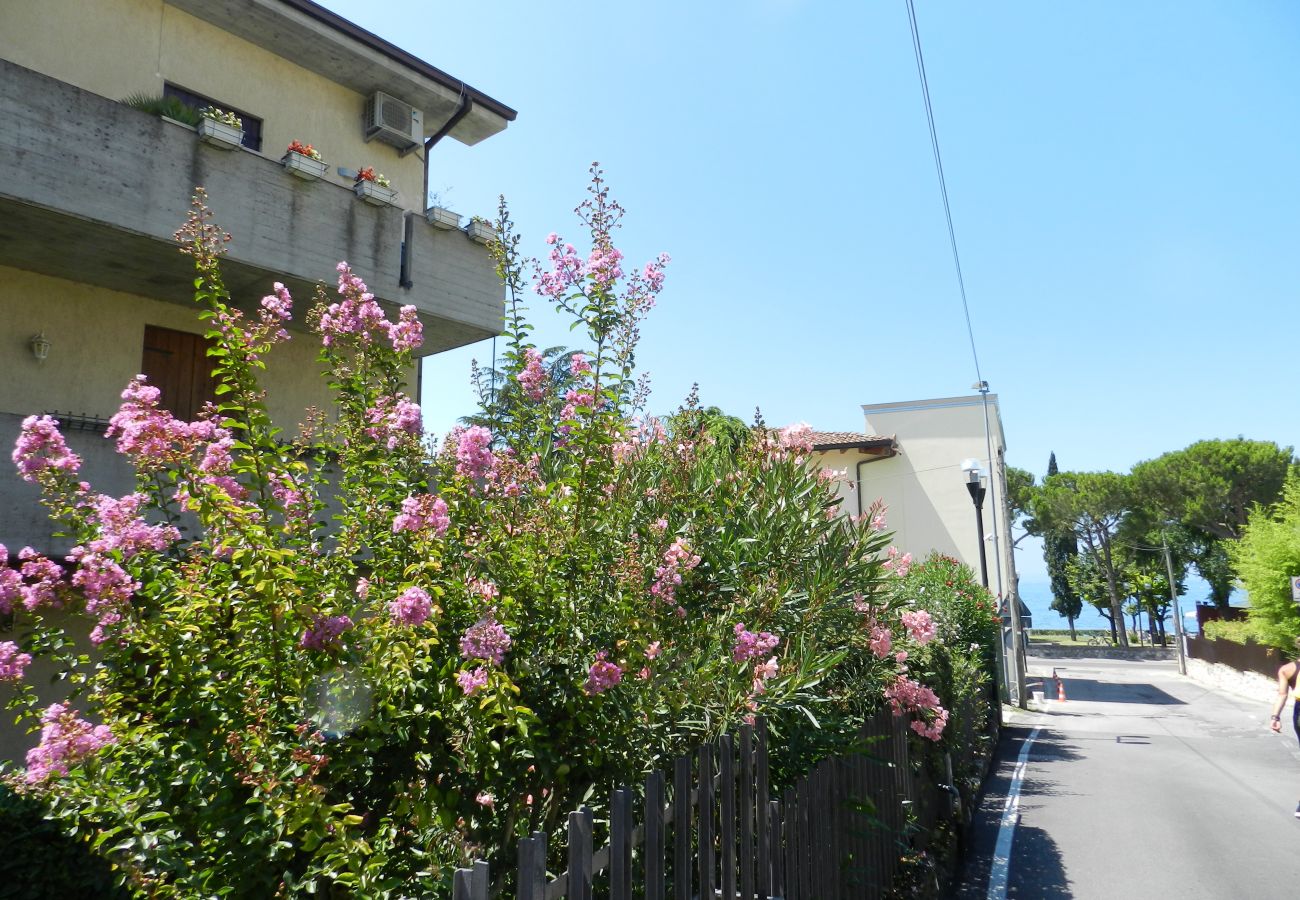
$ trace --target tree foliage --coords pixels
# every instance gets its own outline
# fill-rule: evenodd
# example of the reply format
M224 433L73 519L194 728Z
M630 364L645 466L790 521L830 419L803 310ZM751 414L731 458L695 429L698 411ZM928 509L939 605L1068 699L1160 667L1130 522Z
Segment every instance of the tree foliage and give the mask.
M1251 631L1268 644L1289 652L1300 633L1300 607L1291 598L1290 577L1300 576L1300 473L1293 472L1285 481L1282 499L1271 507L1258 506L1249 516L1240 541L1228 547L1233 566L1249 594Z

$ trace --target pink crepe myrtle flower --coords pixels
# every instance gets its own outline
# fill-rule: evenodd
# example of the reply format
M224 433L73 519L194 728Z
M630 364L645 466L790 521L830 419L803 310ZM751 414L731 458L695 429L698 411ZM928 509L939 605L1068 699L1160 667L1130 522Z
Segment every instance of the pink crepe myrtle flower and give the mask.
M476 803L486 808L493 809L495 802L495 798L491 793L484 791L477 793L475 799Z
M394 623L414 627L422 624L432 615L432 602L428 593L419 587L412 587L405 590L389 603L390 617Z
M418 317L418 309L412 305L405 305L400 308L398 322L385 324L387 331L394 350L400 352L415 350L422 346L423 342L422 324Z
M648 645L644 652L647 659L652 660L656 659L661 655L662 651L661 641L655 641Z
M75 711L63 704L55 703L45 709L41 716L42 728L39 744L26 753L26 779L29 784L41 784L53 776L67 775L70 768L93 755L103 747L116 742L109 727L102 725L95 726L78 717Z
M24 547L19 554L21 576L29 582L19 587L19 592L24 608L30 612L44 606L48 606L56 609L62 608L66 586L63 581L64 570L60 566L29 547Z
M536 349L529 347L524 350L524 365L516 378L526 397L533 401L539 401L544 398L547 376L542 361L542 356Z
M70 451L59 429L57 421L48 415L26 417L22 422L11 458L23 479L34 483L39 472L49 469L75 475L81 467L81 457Z
M376 405L365 412L366 434L390 450L419 437L423 432L421 408L400 392L392 397L381 397L376 401Z
M0 642L0 681L9 682L16 682L22 679L25 669L32 662L32 657L28 654L20 652L18 645L11 641Z
M476 596L482 601L489 604L495 601L500 595L500 591L494 583L489 580L474 579L469 582L468 587L471 595Z
M569 368L570 372L573 377L578 378L591 372L592 368L583 353L575 353L570 356Z
M162 524L149 525L140 515L140 510L149 500L144 494L134 493L118 499L105 495L97 495L88 503L92 511L91 519L98 526L99 536L88 543L88 549L98 553L118 551L125 560L145 551L162 552L181 537L179 530L173 526Z
M743 662L750 659L755 659L768 654L778 646L780 639L776 636L767 632L755 633L747 630L744 623L737 623L734 627L735 642L733 646L732 654L734 662Z
M395 517L392 527L394 533L405 531L415 532L430 531L437 537L442 537L449 528L450 518L446 502L440 497L427 494L409 496L402 501L400 513Z
M22 576L20 571L8 566L8 548L0 542L0 614L9 615L13 610L14 604L21 600Z
M341 643L340 639L342 635L353 627L353 621L347 615L327 616L316 615L312 622L303 632L299 640L299 646L307 650L328 651L338 649Z
M457 437L456 456L457 460L456 473L472 480L487 477L493 470L497 461L491 449L493 439L490 431L482 426L471 426L460 431Z
M460 654L465 659L481 659L496 665L501 664L513 640L490 612L465 631L460 640Z
M468 671L462 671L457 674L456 679L465 696L471 696L488 684L488 672L484 667L480 666Z
M615 663L608 661L606 651L599 651L588 671L588 676L583 689L588 696L598 695L620 683L623 675L622 669Z
M391 341L391 326L387 322L381 308L363 280L354 275L346 262L341 262L335 267L339 274L337 291L342 299L329 305L321 316L317 326L324 346L331 347L342 338L353 335L361 345L371 344L380 332L389 333Z
M700 564L702 557L693 554L683 538L677 537L665 552L662 558L662 564L656 568L650 590L653 600L669 605L675 603L675 589L683 583L682 572L692 570Z
M901 620L911 636L918 644L925 645L935 637L937 630L937 626L929 612L924 610L902 612Z

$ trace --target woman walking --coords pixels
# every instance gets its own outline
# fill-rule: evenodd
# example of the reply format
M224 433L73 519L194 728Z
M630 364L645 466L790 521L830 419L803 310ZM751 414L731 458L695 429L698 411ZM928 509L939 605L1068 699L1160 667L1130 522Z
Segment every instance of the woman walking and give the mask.
M1300 688L1297 683L1300 672L1300 658L1281 665L1277 672L1278 694L1273 706L1270 721L1270 729L1275 732L1281 732L1281 714L1286 704L1289 694L1295 694L1296 701L1293 705L1292 721L1297 736L1300 740ZM1300 818L1300 804L1298 804L1295 813L1296 818ZM1300 638L1296 642L1297 651L1300 651Z

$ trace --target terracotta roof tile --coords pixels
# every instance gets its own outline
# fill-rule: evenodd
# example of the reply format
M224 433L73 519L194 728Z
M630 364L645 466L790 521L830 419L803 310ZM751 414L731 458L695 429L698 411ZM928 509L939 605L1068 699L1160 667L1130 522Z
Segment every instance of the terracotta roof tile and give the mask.
M834 431L815 431L811 434L814 450L851 449L894 448L896 439L892 436L870 435L856 432Z

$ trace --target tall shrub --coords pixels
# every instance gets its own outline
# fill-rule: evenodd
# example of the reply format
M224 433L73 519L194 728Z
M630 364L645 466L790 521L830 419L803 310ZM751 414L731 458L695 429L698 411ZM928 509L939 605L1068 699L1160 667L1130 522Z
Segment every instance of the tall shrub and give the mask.
M401 379L423 337L414 307L389 317L347 263L339 263L337 297L320 296L309 316L336 413L307 423L291 442L270 422L259 377L266 355L287 339L293 301L279 284L252 316L233 307L218 270L224 240L199 196L179 239L198 267L197 296L212 339L219 400L192 423L175 420L142 377L129 383L108 435L139 472L137 492L122 499L95 494L50 418L28 418L13 458L78 548L62 563L24 549L19 569L0 569L0 602L16 613L22 644L0 644L0 674L19 685L14 705L42 729L38 745L10 780L116 867L121 882L142 896L445 896L452 866L485 856L504 872L515 836L557 828L572 807L761 712L781 737L777 769L796 773L826 751L850 744L863 718L886 701L928 739L940 739L949 714L904 667L905 653L931 638L899 619L902 603L882 587L906 566L884 550L883 517L839 518L826 477L808 469L809 428L754 429L720 441L693 399L664 422L636 415L647 394L634 369L639 324L662 289L667 256L628 272L613 239L623 214L596 170L590 196L578 211L591 240L586 253L552 234L545 263L524 260L503 203L495 252L508 297L505 355L478 422L430 445ZM570 317L590 350L570 356L567 378L548 373L529 337L524 301L530 287ZM75 690L71 701L43 708L21 673L35 653L57 659ZM93 618L94 656L68 638L68 616Z

